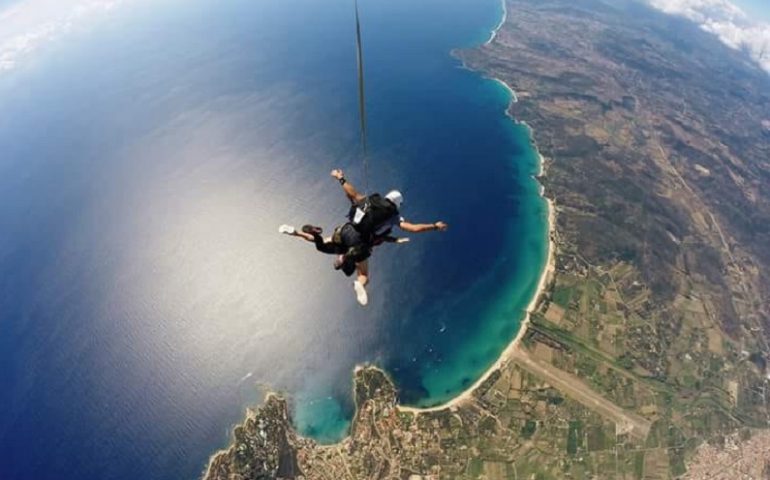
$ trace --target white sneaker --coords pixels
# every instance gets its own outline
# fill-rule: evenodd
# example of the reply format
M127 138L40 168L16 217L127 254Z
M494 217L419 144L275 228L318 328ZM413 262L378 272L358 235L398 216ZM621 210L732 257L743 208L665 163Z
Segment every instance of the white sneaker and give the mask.
M296 233L296 231L295 227L285 224L284 224L279 227L278 231L283 234L292 235Z
M353 284L356 294L357 300L362 306L366 306L368 303L368 295L366 290L364 286L357 279Z

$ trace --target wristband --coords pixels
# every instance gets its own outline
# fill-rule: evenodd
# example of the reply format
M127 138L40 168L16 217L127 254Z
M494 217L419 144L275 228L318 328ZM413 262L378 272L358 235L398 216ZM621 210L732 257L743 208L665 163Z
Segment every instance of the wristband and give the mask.
M348 181L343 177L339 178L338 180L341 186L342 185L343 185Z

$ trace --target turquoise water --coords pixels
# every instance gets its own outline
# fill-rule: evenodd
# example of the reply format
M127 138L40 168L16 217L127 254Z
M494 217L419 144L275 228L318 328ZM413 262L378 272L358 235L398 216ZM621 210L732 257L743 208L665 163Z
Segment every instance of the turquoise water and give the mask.
M508 248L503 248L494 266L484 273L464 292L433 313L445 325L451 325L453 317L461 315L473 320L462 325L458 333L462 343L458 348L436 359L430 358L421 361L422 385L429 394L406 401L420 407L431 407L447 402L471 385L499 358L501 353L517 335L526 308L535 294L547 255L547 205L540 195L540 185L532 178L539 173L540 160L536 150L534 146L513 156L518 171L509 179L515 187L517 209L515 222L502 225L510 242ZM531 132L526 125L514 123L506 118L508 133L515 144L524 145L531 141ZM500 102L506 106L511 100L510 92L500 84L492 84L493 89L500 97ZM473 302L491 291L496 292L496 298L483 305Z
M500 355L518 333L525 309L535 295L540 278L538 273L543 270L547 256L547 204L543 201L522 201L519 222L513 226L509 226L509 237L515 237L515 255L502 257L490 272L479 279L477 283L465 293L464 297L479 296L483 290L495 290L501 286L499 297L475 312L468 312L469 316L481 319L473 330L467 332L462 346L445 357L441 363L427 362L421 367L424 386L430 395L413 402L418 406L428 407L447 402L478 379ZM527 180L519 177L518 186L522 196L533 199L540 195L540 186L531 178ZM534 175L538 173L540 160L534 150L517 157L517 162L526 168ZM523 125L514 125L511 131L517 142L526 142L530 137L530 130Z
M415 236L407 246L382 246L373 257L369 308L357 306L349 280L331 269L331 260L308 245L276 234L278 224L314 222L327 229L340 222L348 207L328 171L341 166L353 183L361 183L352 9L349 1L131 1L37 49L13 70L0 75L0 291L0 479L177 479L198 477L212 451L228 444L231 427L258 398L256 384L289 394L299 430L327 442L344 436L352 411L351 382L354 365L370 361L391 371L404 403L427 406L447 400L477 379L515 335L546 256L545 207L532 177L538 165L526 131L505 116L509 95L495 82L463 68L450 50L484 42L502 14L498 0L360 1L365 44L373 189L384 191L397 186L406 196L403 214L411 221L448 221L450 232Z

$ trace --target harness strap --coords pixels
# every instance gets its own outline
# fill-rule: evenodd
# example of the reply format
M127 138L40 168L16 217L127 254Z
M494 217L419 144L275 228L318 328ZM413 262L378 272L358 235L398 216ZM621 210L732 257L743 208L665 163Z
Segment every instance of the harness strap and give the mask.
M368 192L369 180L368 150L367 145L367 130L365 104L365 85L364 76L363 53L360 22L358 6L358 0L355 0L356 39L358 74L358 88L361 141L363 152L364 176L364 191Z

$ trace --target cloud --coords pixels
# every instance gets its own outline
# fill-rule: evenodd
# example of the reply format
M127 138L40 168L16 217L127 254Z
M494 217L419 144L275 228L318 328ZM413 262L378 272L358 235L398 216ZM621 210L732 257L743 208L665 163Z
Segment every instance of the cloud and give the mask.
M752 19L740 8L728 0L648 0L651 5L667 13L684 16L700 25L703 29L716 35L726 44L732 48L745 50L754 60L770 73L770 24Z
M0 10L0 74L15 69L23 59L46 44L65 35L80 23L101 13L111 10L126 0L26 0Z

